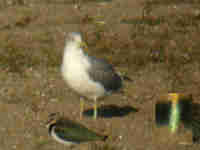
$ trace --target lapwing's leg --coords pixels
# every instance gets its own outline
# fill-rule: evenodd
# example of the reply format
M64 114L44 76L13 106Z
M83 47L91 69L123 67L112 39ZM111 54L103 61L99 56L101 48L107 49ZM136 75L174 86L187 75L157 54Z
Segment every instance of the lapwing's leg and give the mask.
M94 98L94 114L93 117L95 121L97 118L97 98Z
M83 113L84 109L84 100L82 96L80 99L80 120L82 120Z

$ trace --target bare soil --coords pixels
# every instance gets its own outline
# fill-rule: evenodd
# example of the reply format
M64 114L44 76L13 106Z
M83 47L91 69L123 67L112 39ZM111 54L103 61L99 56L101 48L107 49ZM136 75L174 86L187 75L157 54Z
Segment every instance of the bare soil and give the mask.
M157 128L155 124L155 116L154 109L156 101L163 94L170 92L188 92L192 94L195 102L199 104L200 94L200 44L199 40L200 30L200 1L196 0L119 0L0 0L0 150L44 150L69 149L59 143L55 142L48 134L44 124L50 113L59 112L64 113L64 115L98 132L110 135L111 138L105 143L101 142L85 143L77 146L73 149L82 150L170 150L196 150L200 149L200 145L196 143L192 143L192 132L183 128L179 129L177 133L173 134L169 133L168 128ZM89 47L88 53L97 57L105 59L115 66L116 69L131 78L134 82L124 82L124 94L118 93L105 98L102 102L104 106L115 105L114 109L130 107L135 111L128 112L123 115L107 117L99 117L95 122L91 117L85 116L83 120L79 120L79 96L68 88L61 76L60 68L65 40L65 33L73 31L77 31L82 33ZM91 109L92 105L88 104L85 109Z

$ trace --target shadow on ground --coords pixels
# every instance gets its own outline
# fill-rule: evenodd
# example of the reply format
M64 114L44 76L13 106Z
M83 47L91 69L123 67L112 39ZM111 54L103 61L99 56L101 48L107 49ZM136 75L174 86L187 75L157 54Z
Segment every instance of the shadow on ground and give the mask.
M179 101L179 111L180 115L177 117L180 118L180 124L181 122L184 126L184 127L192 131L192 139L193 143L200 143L200 104L191 102L193 100L189 98L184 100L183 99L180 103ZM172 117L171 112L172 114L172 107L170 103L166 103L164 104L163 102L161 103L156 104L156 121L157 127L166 126L170 126ZM178 126L179 122L177 125Z
M134 108L130 106L122 106L122 107L114 105L103 105L97 109L98 113L98 117L107 118L118 117L122 117L128 115L129 113L138 112L138 109L136 108ZM92 117L94 112L92 107L91 109L89 109L83 112L84 115L90 117Z

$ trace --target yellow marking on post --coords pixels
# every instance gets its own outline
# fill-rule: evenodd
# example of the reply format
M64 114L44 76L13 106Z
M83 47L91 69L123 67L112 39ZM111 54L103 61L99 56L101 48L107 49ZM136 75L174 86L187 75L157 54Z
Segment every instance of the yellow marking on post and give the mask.
M172 103L170 117L170 126L169 124L172 133L174 133L178 127L180 119L180 115L179 102L178 104L179 98L179 94L174 93L170 93L169 95L168 93L168 101L169 99Z

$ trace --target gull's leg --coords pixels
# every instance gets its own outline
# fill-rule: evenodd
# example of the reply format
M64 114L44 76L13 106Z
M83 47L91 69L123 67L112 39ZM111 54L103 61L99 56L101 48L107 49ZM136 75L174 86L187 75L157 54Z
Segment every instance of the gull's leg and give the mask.
M84 100L81 96L80 101L80 120L82 120L83 113L84 109Z
M94 114L93 117L95 121L97 118L97 98L95 96L94 101Z

